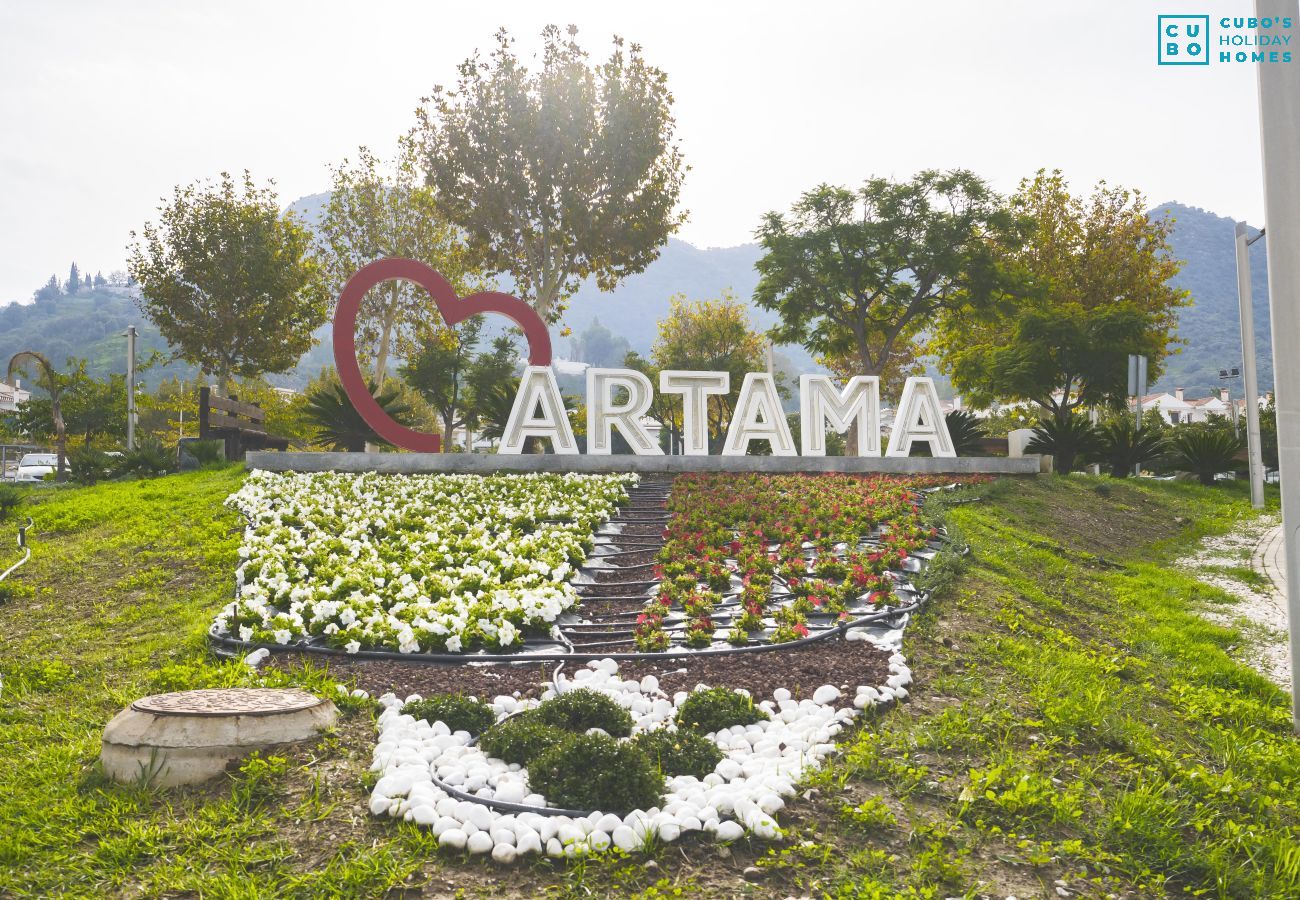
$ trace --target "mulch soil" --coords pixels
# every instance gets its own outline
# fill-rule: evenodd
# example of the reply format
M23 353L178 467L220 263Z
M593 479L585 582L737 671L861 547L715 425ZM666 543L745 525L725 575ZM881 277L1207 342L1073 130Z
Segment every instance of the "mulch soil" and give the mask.
M809 698L818 687L831 683L851 698L856 685L882 685L889 676L888 654L865 642L848 642L837 636L806 646L752 653L667 659L648 658L620 662L620 677L637 679L654 674L665 692L690 691L698 684L747 689L757 700L770 699L777 688L786 687L796 699ZM352 682L375 696L391 691L401 697L414 693L425 695L461 692L487 699L500 694L540 695L543 681L550 679L555 664L446 665L420 662L348 660L329 659L326 664L336 680ZM299 654L275 653L269 664L290 665ZM579 665L568 663L564 672L571 676Z

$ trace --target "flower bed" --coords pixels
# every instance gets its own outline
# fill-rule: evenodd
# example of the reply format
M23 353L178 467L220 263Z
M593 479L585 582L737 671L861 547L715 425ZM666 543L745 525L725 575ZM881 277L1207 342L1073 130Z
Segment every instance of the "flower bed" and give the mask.
M281 474L256 471L227 503L249 519L236 572L237 596L217 617L212 632L250 642L285 645L302 640L355 652L365 648L407 653L518 649L527 633L548 633L557 617L578 602L568 579L592 547L592 531L627 499L626 487L636 483L636 475L477 475Z
M380 775L368 801L372 814L397 817L430 829L442 846L487 855L502 863L533 852L558 857L608 849L636 850L654 841L673 841L690 832L702 832L719 841L733 841L748 833L761 839L778 840L782 833L775 816L796 792L796 785L835 749L834 737L864 709L905 697L912 677L902 654L892 652L886 684L858 686L850 698L834 685L820 686L811 698L796 702L784 688L755 704L758 715L701 737L714 744L723 758L702 777L692 774L664 776L659 803L640 809L558 815L501 810L451 795L433 780L485 800L545 808L548 800L531 785L527 768L487 755L466 731L452 731L443 721L418 719L402 711L416 696L404 701L389 693L380 699L379 736L371 769ZM621 679L615 661L602 659L575 673L574 680L559 679L560 695L579 687L603 694L628 711L633 723L625 745L634 753L653 742L646 735L665 737L692 727L682 709L702 706L697 691L666 695L652 675L638 681ZM538 707L539 701L501 695L489 704L498 721ZM537 758L553 766L557 750L546 750ZM554 685L543 692L541 704L558 696ZM857 639L867 640L864 632L850 632Z
M919 490L953 482L952 478L827 475L818 476L714 475L685 475L676 479L668 507L672 514L654 573L661 585L636 623L635 646L646 653L668 649L676 638L687 647L706 648L724 640L739 647L761 641L788 642L810 635L810 619L820 624L838 623L899 602L900 571L912 554L927 552L937 532L922 523L916 497Z

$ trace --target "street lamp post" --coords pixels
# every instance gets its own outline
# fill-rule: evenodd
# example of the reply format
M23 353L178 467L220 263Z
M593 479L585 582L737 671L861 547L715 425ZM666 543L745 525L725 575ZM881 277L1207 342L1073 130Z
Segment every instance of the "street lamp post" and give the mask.
M135 325L130 325L123 334L127 339L127 447L129 451L133 451L135 447L136 404L135 389L136 367L136 341L137 333Z
M1300 733L1300 555L1297 544L1300 535L1300 355L1293 351L1300 332L1300 62L1265 62L1257 65L1266 224L1269 236L1268 269L1282 506L1292 691L1293 727ZM1300 0L1256 0L1259 38L1273 38L1262 22L1300 21Z
M1248 445L1248 457L1252 508L1262 509L1264 505L1263 468L1259 415L1258 392L1252 286L1249 262L1249 246L1264 236L1264 229L1252 239L1246 237L1247 227L1240 221L1236 226L1236 258L1238 279L1239 307L1243 354L1243 375Z

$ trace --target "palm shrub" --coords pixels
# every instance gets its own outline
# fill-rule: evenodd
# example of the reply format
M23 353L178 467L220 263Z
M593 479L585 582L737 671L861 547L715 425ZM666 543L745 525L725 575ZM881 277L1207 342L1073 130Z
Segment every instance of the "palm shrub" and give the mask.
M317 443L330 449L351 452L363 452L367 443L387 444L365 421L352 404L339 381L326 382L308 394L305 409L305 417L315 431ZM381 389L371 380L366 385L379 406L393 419L400 422L409 414L410 408L401 398L399 388L390 380Z
M1164 436L1159 429L1148 427L1138 431L1133 421L1127 418L1121 418L1106 423L1098 429L1099 439L1098 446L1091 457L1106 466L1113 477L1125 477L1132 473L1136 466L1155 460L1164 455L1166 448Z
M23 491L11 485L0 484L0 521L5 521L11 517L24 501L24 495Z
M1195 474L1202 485L1214 485L1217 473L1237 470L1240 464L1236 457L1245 445L1237 434L1225 428L1198 428L1194 426L1183 426L1178 428L1169 443L1171 454L1171 464L1177 469Z
M112 477L115 473L117 462L105 452L91 447L81 447L71 452L68 457L69 470L71 479L78 484L93 485L98 482Z
M953 410L945 415L946 424L956 453L960 456L975 455L981 450L981 443L987 436L983 420L966 410Z
M135 449L126 453L121 462L119 470L122 474L136 475L142 478L165 474L173 468L174 456L157 438L151 436L143 439L138 443Z
M1099 430L1082 416L1070 414L1066 419L1045 418L1040 421L1025 449L1028 453L1048 454L1054 456L1054 470L1060 474L1067 474L1074 471L1081 459L1096 452L1100 446Z

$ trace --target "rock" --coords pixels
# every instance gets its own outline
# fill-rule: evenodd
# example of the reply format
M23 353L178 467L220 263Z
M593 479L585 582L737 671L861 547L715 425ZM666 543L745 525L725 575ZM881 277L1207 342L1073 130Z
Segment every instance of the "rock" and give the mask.
M450 847L458 849L465 847L468 839L464 831L460 829L451 829L442 833L439 837L439 845L443 847Z
M620 825L614 829L611 836L614 844L621 850L628 852L639 849L642 843L632 828L625 825Z
M716 839L722 842L731 842L740 839L744 833L743 827L739 823L728 820L719 823L715 833Z
M513 845L501 843L493 846L491 855L493 860L501 864L508 864L513 863L517 856L517 850Z
M813 699L814 703L821 705L827 705L832 703L840 697L841 693L839 689L830 685L823 685L814 692Z
M773 694L773 698L778 704L782 702L791 700L792 696L790 691L785 688L777 688Z
M492 851L494 847L494 843L492 838L488 832L479 830L470 835L467 840L466 846L470 853L477 854L483 854Z
M748 866L743 870L742 875L746 881L753 882L761 881L765 877L765 873L757 867L753 866Z

